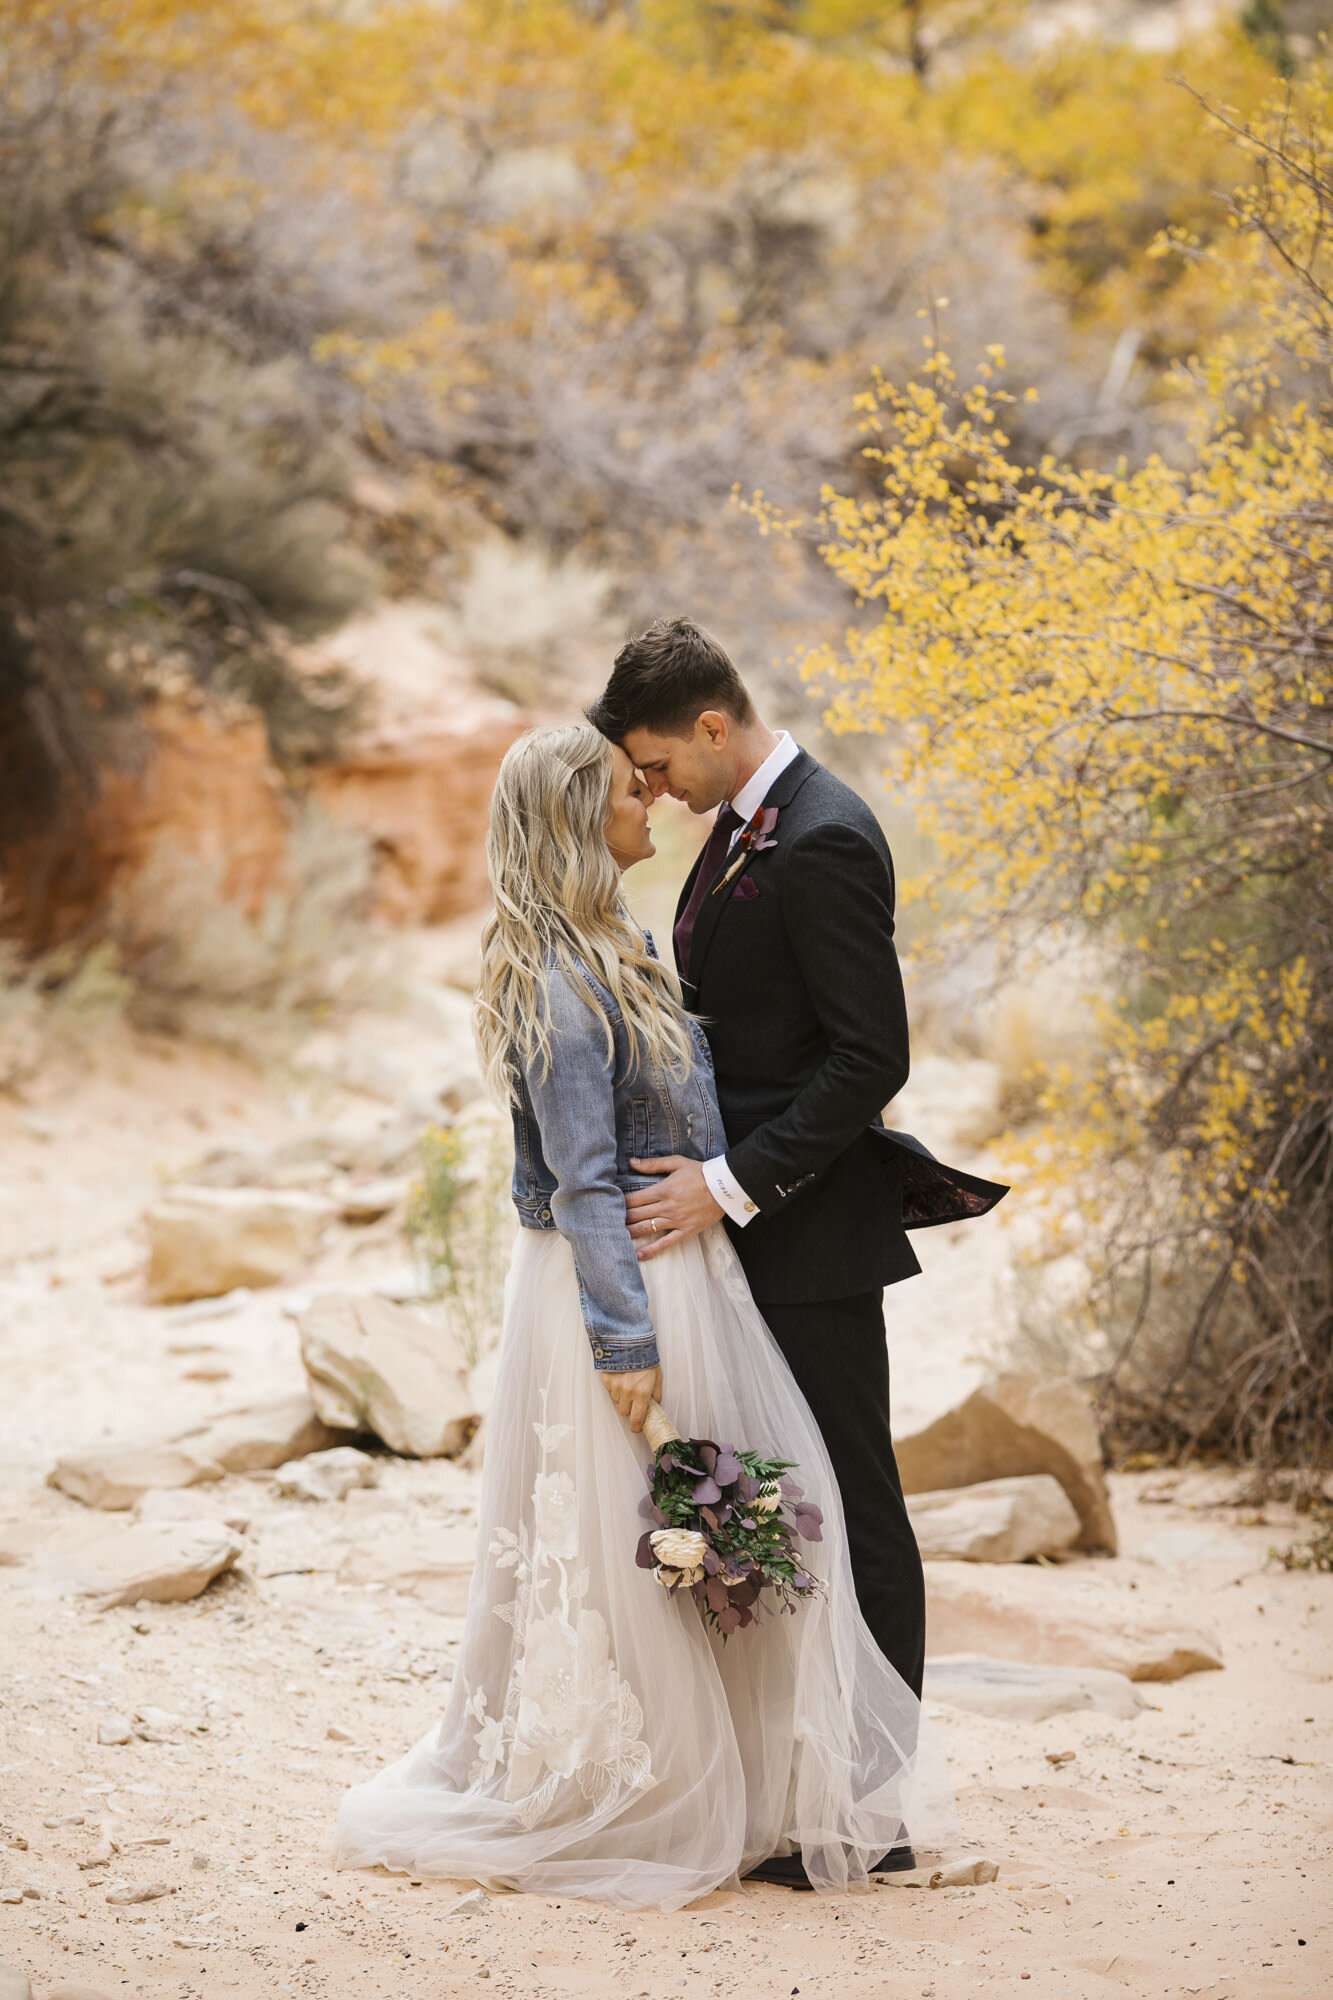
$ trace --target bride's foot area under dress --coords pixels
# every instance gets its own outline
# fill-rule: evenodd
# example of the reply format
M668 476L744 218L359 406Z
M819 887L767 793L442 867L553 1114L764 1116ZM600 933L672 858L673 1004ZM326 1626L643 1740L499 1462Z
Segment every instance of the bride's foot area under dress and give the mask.
M664 1403L681 1432L797 1460L796 1480L823 1511L823 1541L801 1547L827 1589L791 1615L770 1616L722 1643L690 1597L664 1591L635 1560L651 1450L620 1418L592 1364L569 1243L554 1231L520 1231L507 1286L504 1344L485 1448L478 1559L456 1674L444 1715L406 1756L345 1795L336 1825L339 1867L374 1866L539 1893L587 1897L621 1908L678 1908L794 1847L814 1888L862 1887L908 1828L916 1846L937 1847L957 1833L944 1759L915 1697L877 1649L856 1607L840 1504L827 1458L808 1409L748 1290L731 1244L720 1226L642 1266L664 1374Z

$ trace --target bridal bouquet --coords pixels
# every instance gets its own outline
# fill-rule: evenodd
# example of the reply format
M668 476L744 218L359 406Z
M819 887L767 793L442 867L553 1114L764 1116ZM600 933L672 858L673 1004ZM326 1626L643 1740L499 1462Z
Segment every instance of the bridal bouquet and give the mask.
M796 1469L793 1463L701 1439L682 1439L658 1404L651 1404L643 1431L655 1453L648 1491L639 1512L656 1524L640 1537L636 1561L668 1589L689 1589L724 1638L756 1621L756 1608L770 1608L762 1594L771 1590L777 1608L794 1612L798 1603L824 1586L804 1567L794 1539L821 1540L822 1512L787 1475Z

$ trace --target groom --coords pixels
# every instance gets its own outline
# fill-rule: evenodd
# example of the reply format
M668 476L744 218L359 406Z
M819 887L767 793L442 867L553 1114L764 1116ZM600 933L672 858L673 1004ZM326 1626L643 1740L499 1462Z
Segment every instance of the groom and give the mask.
M765 725L721 644L686 619L659 620L622 648L589 720L626 750L656 798L666 792L700 815L717 810L711 833L680 895L673 940L687 1006L700 1016L712 1050L728 1152L705 1163L674 1157L632 1163L661 1180L627 1197L630 1228L646 1261L725 1217L753 1294L821 1428L842 1497L858 1603L874 1639L914 1693L921 1694L925 1631L924 1579L891 1445L883 1288L920 1271L905 1229L987 1212L1006 1190L936 1163L913 1139L884 1131L881 1113L908 1080L908 1023L894 943L894 870L885 837L867 805L791 739ZM762 1877L806 1887L798 1856L764 1863ZM885 1866L913 1866L910 1847L885 1858Z

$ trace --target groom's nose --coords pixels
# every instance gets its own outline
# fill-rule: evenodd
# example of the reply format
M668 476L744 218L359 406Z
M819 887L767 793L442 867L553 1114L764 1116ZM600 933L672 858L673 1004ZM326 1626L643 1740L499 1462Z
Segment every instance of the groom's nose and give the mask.
M643 773L644 780L655 800L667 793L672 793L672 788L665 773L657 771Z

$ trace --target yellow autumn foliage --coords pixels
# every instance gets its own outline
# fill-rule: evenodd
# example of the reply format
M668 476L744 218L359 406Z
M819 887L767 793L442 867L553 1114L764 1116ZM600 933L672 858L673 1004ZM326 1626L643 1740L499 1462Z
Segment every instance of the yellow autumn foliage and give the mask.
M1119 960L1123 991L1089 1075L1052 1074L1044 1098L1050 1124L1028 1159L1080 1187L1111 1292L1133 1290L1132 1335L1143 1327L1156 1281L1183 1282L1191 1306L1163 1393L1173 1434L1322 1459L1333 1411L1333 499L1333 95L1324 72L1245 123L1218 112L1209 120L1241 149L1248 176L1229 204L1226 239L1205 251L1187 234L1163 240L1160 256L1197 263L1228 330L1181 380L1195 403L1189 460L1102 471L1012 453L1002 354L996 349L965 385L932 341L916 380L877 383L862 397L873 497L824 492L825 557L867 613L842 644L807 658L834 729L892 729L902 747L893 766L939 846L941 878L1011 940L1094 934Z

